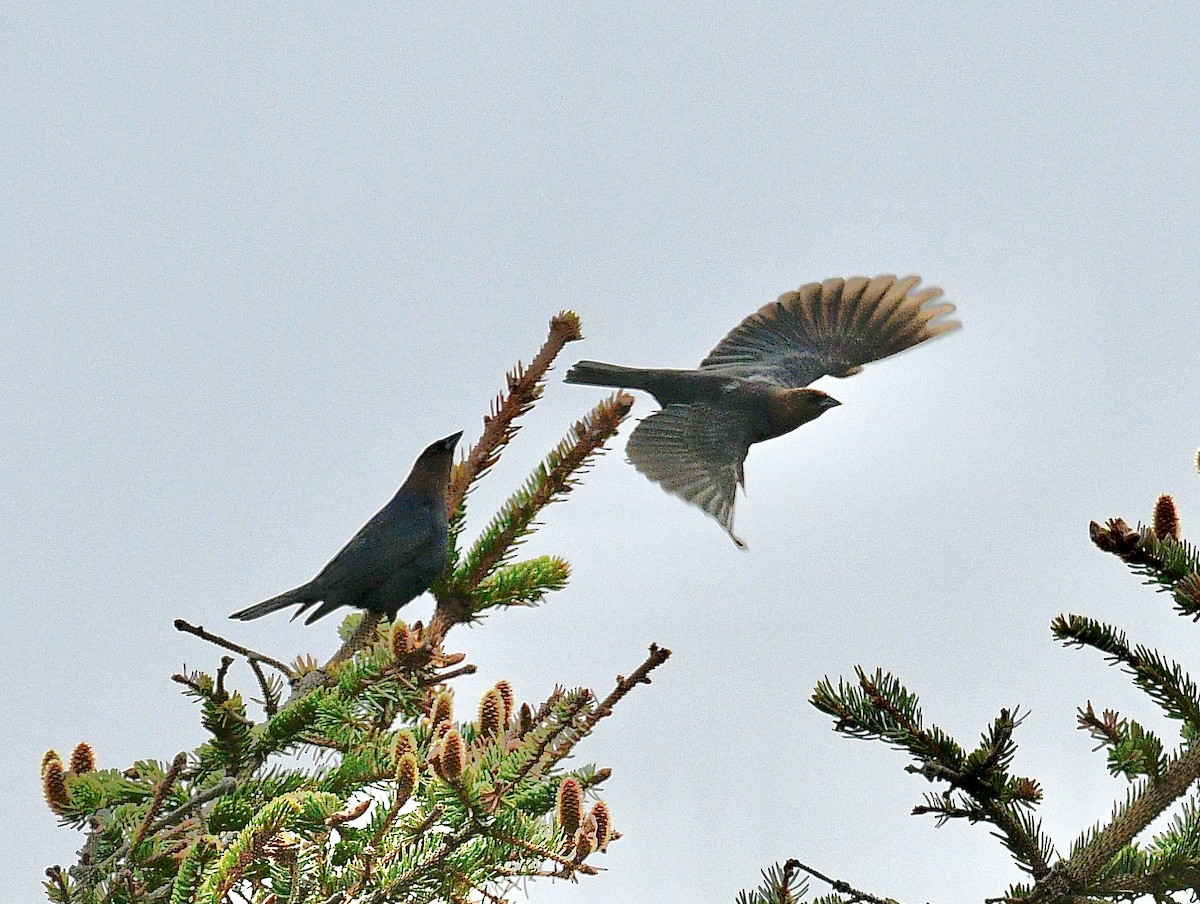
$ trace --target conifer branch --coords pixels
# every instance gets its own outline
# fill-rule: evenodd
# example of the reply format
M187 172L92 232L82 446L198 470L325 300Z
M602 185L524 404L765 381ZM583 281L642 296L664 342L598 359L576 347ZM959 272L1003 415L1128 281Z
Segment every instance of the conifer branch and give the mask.
M364 610L356 628L329 660L322 666L322 670L327 670L348 659L361 648L367 645L375 634L376 629L383 617L382 613L371 610Z
M195 626L182 619L175 619L173 623L176 630L194 635L218 646L236 653L251 661L257 661L271 666L283 674L290 684L294 684L297 678L294 671L284 663L270 656L258 652L208 631L201 626Z
M151 827L150 832L156 834L186 817L204 805L222 796L236 786L237 782L233 777L225 777L206 789L197 793L179 806L160 817Z
M507 377L507 390L493 402L490 414L484 417L484 431L462 462L458 463L452 471L448 495L448 509L453 519L458 516L469 488L495 464L504 448L517 433L516 420L536 403L544 391L544 379L553 361L566 344L583 338L578 316L569 309L551 318L547 339L527 368L519 363Z
M1082 888L1092 881L1117 853L1140 833L1172 803L1187 792L1193 783L1200 779L1200 743L1188 749L1178 757L1174 758L1159 777L1147 779L1144 786L1122 806L1110 824L1101 830L1080 850L1069 858L1061 867L1073 888Z
M649 674L664 663L672 654L672 650L651 643L648 656L628 678L618 675L616 681L616 686L584 721L584 732L590 732L599 721L611 715L616 704L639 684L652 684Z
M178 779L187 761L187 755L181 751L174 759L165 775L155 786L152 800L142 821L132 840L132 848L142 843L163 802L164 797Z
M611 770L585 767L566 773L558 765L614 706L671 654L659 648L599 704L590 690L554 691L534 716L527 703L519 708L507 681L490 690L473 721L453 722L448 681L475 671L462 654L443 652L447 630L491 607L534 605L568 581L569 563L551 555L510 563L514 546L534 528L538 511L565 494L629 412L631 397L618 393L579 421L493 520L460 568L455 539L463 523L463 497L514 436L517 420L544 391L545 374L565 343L578 337L578 319L568 312L552 321L549 339L527 369L519 365L485 423L484 436L454 471L451 566L434 589L439 606L429 628L397 622L384 637L371 611L346 617L339 632L346 642L323 667L309 654L288 664L179 619L174 627L226 650L212 675L199 671L173 676L197 702L208 740L169 766L140 762L130 771L96 770L89 747L77 747L70 769L51 751L41 769L47 800L55 814L91 828L78 865L68 873L48 873L47 892L55 903L122 904L217 904L221 901L368 904L403 896L407 902L502 901L494 882L545 875L573 878L598 871L584 859L617 837L608 807L597 802L569 837L555 818L555 795L566 777L579 793L607 779ZM237 656L247 661L262 696L264 720L252 719L229 671ZM270 760L293 753L316 754L314 767ZM282 706L283 682L266 668L277 670L292 691Z
M542 508L569 492L574 484L576 473L587 466L592 458L603 449L605 442L614 435L634 404L632 396L619 392L598 405L588 414L578 421L516 494L508 500L467 554L463 565L454 572L451 595L467 596L506 559L514 544L530 532L534 519Z

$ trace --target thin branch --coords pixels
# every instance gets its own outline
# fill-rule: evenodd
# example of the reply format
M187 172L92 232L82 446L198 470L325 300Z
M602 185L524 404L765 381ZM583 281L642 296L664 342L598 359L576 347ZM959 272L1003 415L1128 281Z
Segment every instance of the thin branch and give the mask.
M596 708L585 720L583 730L586 734L602 719L611 715L615 705L631 691L636 685L652 683L648 673L663 664L672 655L672 651L652 643L649 648L649 654L646 659L628 678L618 675L616 687Z
M444 683L455 678L476 673L478 667L474 664L467 664L447 672L432 675L427 679L422 680L418 686L423 687L432 686Z
M270 685L261 667L260 661L256 659L249 659L249 664L259 684L263 697L263 707L268 718L272 717L278 713L279 696L272 692Z
M471 484L488 470L498 460L500 452L516 433L514 422L540 398L543 390L542 382L552 363L565 344L582 338L578 316L570 311L565 311L551 319L547 339L527 368L519 364L508 377L508 391L495 399L490 416L485 416L483 433L462 462L453 469L448 494L448 510L453 518L458 511Z
M194 635L210 642L218 646L236 653L251 661L257 661L271 666L283 674L292 685L298 678L290 667L277 659L258 652L208 631L201 626L195 626L182 619L175 619L173 624L176 630Z
M132 841L133 848L142 843L154 819L161 808L165 795L175 783L187 762L187 753L180 752L174 758L170 767L160 782L156 784L152 800L147 812Z
M850 895L852 902L867 902L867 904L898 904L894 899L885 899L857 889L844 881L832 878L808 866L793 858L786 861L784 868L784 878L786 883L787 878L797 870L802 870L817 879L829 885L836 893Z
M179 820L205 804L221 796L236 787L237 781L231 777L225 777L209 788L197 794L180 806L168 812L161 817L151 826L150 831L155 833Z

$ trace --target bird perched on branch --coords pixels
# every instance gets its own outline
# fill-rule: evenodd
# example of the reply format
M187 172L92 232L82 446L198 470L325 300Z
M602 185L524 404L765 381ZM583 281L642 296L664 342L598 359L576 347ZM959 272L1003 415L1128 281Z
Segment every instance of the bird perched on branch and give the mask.
M805 388L821 376L847 377L860 371L865 363L885 358L961 326L957 320L938 320L954 310L953 304L926 305L943 294L937 287L915 292L919 276L834 279L804 285L744 318L694 370L636 368L581 360L566 373L565 382L646 390L664 407L640 422L627 442L627 457L640 472L673 494L697 506L720 523L740 548L745 544L732 532L736 486L744 483L743 463L752 444L784 435L841 403L820 390Z
M409 475L390 502L379 511L311 581L285 593L232 614L231 619L251 620L292 605L299 606L292 619L318 603L322 604L306 618L306 625L344 605L376 612L393 621L399 609L428 589L445 568L449 549L448 532L447 489L454 450L461 431L431 444L418 458Z

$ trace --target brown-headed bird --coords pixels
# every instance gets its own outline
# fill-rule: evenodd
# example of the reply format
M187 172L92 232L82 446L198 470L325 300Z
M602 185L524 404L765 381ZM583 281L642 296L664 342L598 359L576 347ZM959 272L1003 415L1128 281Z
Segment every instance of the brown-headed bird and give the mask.
M921 278L884 276L809 283L744 318L694 370L636 368L581 360L566 373L565 382L646 390L664 407L640 422L627 441L627 457L642 474L716 519L740 548L746 545L732 532L736 485L744 485L743 463L752 444L787 434L841 403L809 384L823 376L848 377L868 363L887 357L961 326L956 320L938 320L954 310L953 304L927 305L943 294L937 287L914 292Z
M455 447L461 432L433 443L419 456L408 477L389 503L364 525L315 578L297 588L232 614L230 618L250 620L292 605L298 606L293 619L314 605L321 604L305 621L306 625L344 605L374 611L394 620L399 609L428 589L445 567L449 549L447 499L448 482Z

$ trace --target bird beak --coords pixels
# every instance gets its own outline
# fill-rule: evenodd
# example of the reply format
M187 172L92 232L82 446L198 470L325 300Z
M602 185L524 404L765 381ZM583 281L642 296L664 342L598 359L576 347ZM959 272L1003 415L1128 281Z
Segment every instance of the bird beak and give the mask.
M462 435L463 431L458 432L439 441L436 444L446 451L451 451L454 449Z
M826 396L822 401L823 406L826 408L831 408L839 406L842 404L839 400L830 396Z

